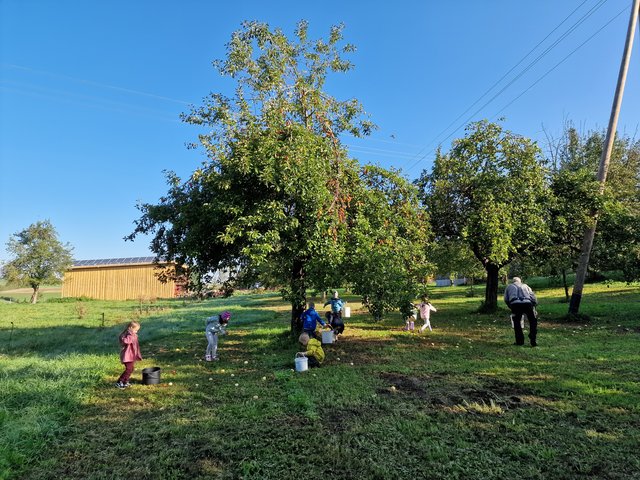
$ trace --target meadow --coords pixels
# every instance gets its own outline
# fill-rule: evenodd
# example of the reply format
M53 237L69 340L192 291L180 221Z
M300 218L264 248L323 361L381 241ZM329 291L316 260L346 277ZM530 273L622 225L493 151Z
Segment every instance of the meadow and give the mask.
M327 358L322 368L300 373L293 371L297 341L289 333L289 308L276 293L244 294L201 302L177 300L150 302L63 301L54 299L36 304L0 302L0 479L346 479L428 478L433 479L640 479L640 288L621 283L587 285L581 310L591 318L584 323L568 323L561 289L538 285L540 324L537 348L515 346L506 308L495 314L476 314L480 297L468 297L466 287L432 288L430 298L439 311L432 315L433 332L423 334L404 332L398 313L376 324L353 296L346 295L353 312L341 341L325 347ZM144 360L136 365L136 384L123 391L112 386L122 369L118 359L117 335L133 318L141 321L140 341ZM226 308L233 312L228 335L220 340L220 362L204 362L204 317ZM151 386L139 384L142 367L161 366L162 384Z

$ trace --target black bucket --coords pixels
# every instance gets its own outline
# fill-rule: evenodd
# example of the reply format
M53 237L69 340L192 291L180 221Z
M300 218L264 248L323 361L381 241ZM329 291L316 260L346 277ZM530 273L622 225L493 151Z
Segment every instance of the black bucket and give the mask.
M159 384L160 380L161 368L159 367L151 367L142 369L142 383L146 385L152 385Z

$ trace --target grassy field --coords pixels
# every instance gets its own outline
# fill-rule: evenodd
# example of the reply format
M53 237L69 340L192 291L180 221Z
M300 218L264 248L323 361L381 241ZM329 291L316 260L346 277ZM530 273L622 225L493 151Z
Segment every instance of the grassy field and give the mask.
M303 373L292 371L297 344L288 334L288 307L274 294L242 295L204 302L160 301L156 303L88 301L84 302L0 303L0 479L335 479L418 479L629 479L640 478L640 289L619 282L587 286L581 310L592 317L589 323L569 324L561 320L567 309L560 288L538 289L541 320L538 348L515 347L506 309L495 315L475 315L480 299L466 297L464 288L433 288L431 298L438 311L432 316L433 332L420 335L403 332L399 315L374 324L353 298L347 297L353 309L345 334L337 344L326 346L327 359L322 368ZM140 343L145 360L136 365L135 380L144 366L162 366L162 385L114 389L113 383L122 370L118 360L117 335L131 318L141 320ZM234 312L228 335L220 340L220 363L202 362L205 345L203 318L224 308Z
M0 301L23 302L30 301L33 291L31 288L21 288L7 287L3 280L0 280ZM56 299L61 297L61 292L62 288L60 285L56 286L51 286L47 285L41 287L39 292L38 301L45 301L51 299Z

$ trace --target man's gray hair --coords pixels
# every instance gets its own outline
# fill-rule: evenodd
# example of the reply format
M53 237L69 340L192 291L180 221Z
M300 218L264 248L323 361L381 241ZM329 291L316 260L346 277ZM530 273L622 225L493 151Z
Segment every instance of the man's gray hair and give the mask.
M521 283L521 278L519 277L513 277L512 281L514 284L518 284Z

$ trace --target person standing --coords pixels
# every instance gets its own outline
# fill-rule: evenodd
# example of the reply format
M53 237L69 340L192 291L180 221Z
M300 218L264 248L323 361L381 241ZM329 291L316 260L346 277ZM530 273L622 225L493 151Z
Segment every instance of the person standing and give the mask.
M432 331L430 320L430 312L437 312L437 310L428 300L426 296L422 298L422 302L418 305L418 309L420 314L420 316L424 323L420 329L420 333L423 333L426 328L429 328L430 331Z
M324 303L323 307L324 306L331 305L331 311L326 313L327 322L329 323L334 330L335 334L338 335L343 333L345 327L344 322L342 318L342 310L344 306L347 302L339 298L339 293L336 291L333 292L333 297Z
M119 336L119 342L121 346L120 359L125 368L124 372L119 377L115 385L116 387L121 389L130 387L129 379L134 369L135 362L142 360L137 332L140 330L140 324L135 321L131 321Z
M537 299L533 291L527 284L523 283L519 277L513 277L512 283L505 288L504 301L510 309L515 319L520 319L525 314L529 321L530 330L529 335L530 343L532 347L537 347L537 322L536 313L534 308L537 304ZM514 321L515 345L524 345L524 335L521 323L520 321Z

